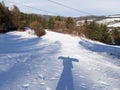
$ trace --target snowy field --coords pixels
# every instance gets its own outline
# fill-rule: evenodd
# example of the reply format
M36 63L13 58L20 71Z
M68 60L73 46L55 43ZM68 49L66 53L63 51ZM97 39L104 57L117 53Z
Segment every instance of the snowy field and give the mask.
M120 27L120 22L119 22L117 23L116 23L108 25L108 27L115 27L113 28L117 27L116 28L119 27Z
M119 21L120 23L120 17L118 18L109 18L98 21L97 22L97 23L102 24L111 25L109 24L114 24L116 22L114 21Z
M118 46L113 46L107 45L102 43L89 40L82 38L65 35L53 32L47 31L47 34L41 38L37 38L36 36L28 34L27 32L11 32L6 34L0 35L0 90L120 90L120 47Z

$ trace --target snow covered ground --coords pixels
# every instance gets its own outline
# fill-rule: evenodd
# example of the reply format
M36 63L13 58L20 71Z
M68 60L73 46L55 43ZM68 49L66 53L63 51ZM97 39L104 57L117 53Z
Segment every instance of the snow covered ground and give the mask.
M119 21L120 23L120 18L108 18L106 19L101 20L96 22L100 24L104 24L108 25L116 23L115 21Z
M108 25L108 27L120 27L120 22L118 23Z
M89 40L82 38L65 35L49 31L47 31L47 34L41 38L37 38L36 36L28 34L27 32L12 32L2 35L1 33L0 38L0 90L120 90L120 47L118 46L113 46L107 45L102 43Z

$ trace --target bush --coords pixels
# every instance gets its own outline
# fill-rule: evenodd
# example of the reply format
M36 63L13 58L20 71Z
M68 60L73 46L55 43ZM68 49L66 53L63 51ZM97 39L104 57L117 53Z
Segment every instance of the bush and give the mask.
M120 34L119 30L116 29L112 31L111 34L113 40L113 44L120 45Z
M40 37L40 36L45 35L45 30L43 30L43 26L38 22L36 21L34 21L30 23L29 27L32 29L34 29L36 35Z
M91 39L94 40L96 40L104 43L111 44L112 41L111 40L109 32L108 34L109 30L106 25L101 25L95 22L96 21L91 21L93 22L85 23L85 24L87 31L86 36Z

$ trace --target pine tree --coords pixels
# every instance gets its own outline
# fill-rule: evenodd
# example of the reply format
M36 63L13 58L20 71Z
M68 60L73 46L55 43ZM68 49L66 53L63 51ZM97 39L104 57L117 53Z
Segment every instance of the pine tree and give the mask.
M109 30L106 25L102 25L98 24L94 21L91 22L86 24L85 25L85 26L87 30L86 36L89 38L93 40L95 40L106 43L111 44L112 40L111 42L110 34L108 32Z
M25 26L26 22L26 20L24 20L24 19L21 12L20 11L18 7L14 5L14 7L11 12L12 14L12 18L13 22L16 26L18 29L23 28Z
M112 31L112 36L115 44L120 45L120 32L116 29Z
M74 22L72 18L70 17L69 16L66 20L66 27L68 28L72 28L74 26Z
M61 17L59 16L58 15L55 19L55 21L62 21Z
M48 29L53 29L54 28L54 24L55 22L53 18L51 17L50 17L47 24Z
M13 23L12 24L11 14L8 8L9 7L5 7L4 3L0 3L0 25L1 31L0 32L7 32L13 30L15 30L16 29Z

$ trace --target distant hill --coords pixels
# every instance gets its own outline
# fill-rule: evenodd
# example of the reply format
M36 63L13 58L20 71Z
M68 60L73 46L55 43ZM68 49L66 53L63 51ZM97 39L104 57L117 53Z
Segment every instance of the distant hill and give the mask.
M120 24L117 23L120 23L120 14L113 14L115 15L101 16L96 16L92 15L88 16L84 16L76 18L73 19L77 22L81 22L80 21L82 22L87 19L89 21L93 21L94 19L97 23L102 24L104 24L108 26L109 27L113 27L113 28L118 27L120 27ZM117 25L118 26L116 26L116 25ZM114 25L115 25L115 26L114 26Z
M108 17L104 16L97 16L92 15L88 16L84 16L76 18L73 19L78 20L82 20L89 19L87 20L91 19L96 20L106 19Z

